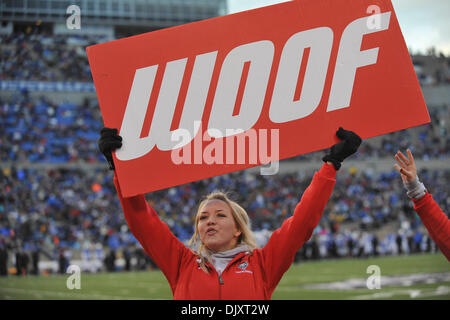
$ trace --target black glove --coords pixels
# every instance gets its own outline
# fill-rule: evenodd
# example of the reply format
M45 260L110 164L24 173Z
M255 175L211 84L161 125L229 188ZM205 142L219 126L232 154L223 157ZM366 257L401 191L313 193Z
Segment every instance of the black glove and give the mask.
M98 141L98 147L101 152L105 157L109 164L109 169L114 171L115 167L113 162L112 151L122 146L122 137L118 134L118 130L105 127L100 130L100 137Z
M346 158L355 153L358 149L362 141L362 140L358 135L351 131L345 130L341 126L336 133L337 137L344 141L338 143L331 147L329 154L326 155L321 159L325 162L332 162L336 170L339 170L341 166L341 162Z

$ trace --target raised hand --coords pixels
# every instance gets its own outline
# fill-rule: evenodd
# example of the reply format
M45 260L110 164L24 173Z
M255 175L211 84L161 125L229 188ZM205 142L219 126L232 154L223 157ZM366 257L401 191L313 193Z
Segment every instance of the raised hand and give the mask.
M112 155L112 151L116 150L122 146L122 137L118 134L118 130L114 128L115 129L105 127L101 128L100 137L98 141L98 147L101 152L105 157L108 162L110 171L115 169Z
M341 162L348 157L357 152L358 149L362 142L362 139L355 133L351 131L346 130L340 127L336 134L337 137L342 140L342 141L332 146L330 152L322 158L323 161L332 163L337 171L341 166Z
M414 180L416 178L417 174L417 170L413 156L410 149L407 149L407 153L408 157L405 156L402 152L398 151L396 155L393 157L396 159L397 163L395 167L400 174L403 181L406 182L410 182Z

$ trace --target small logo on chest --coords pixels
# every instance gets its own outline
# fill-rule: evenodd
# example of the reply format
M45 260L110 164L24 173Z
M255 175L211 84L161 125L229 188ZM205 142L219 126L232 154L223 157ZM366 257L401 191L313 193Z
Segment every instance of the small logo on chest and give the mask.
M248 261L247 263L246 261L238 265L238 267L240 270L241 271L236 271L236 273L250 273L250 274L254 273L250 270L246 270L246 269L248 266Z

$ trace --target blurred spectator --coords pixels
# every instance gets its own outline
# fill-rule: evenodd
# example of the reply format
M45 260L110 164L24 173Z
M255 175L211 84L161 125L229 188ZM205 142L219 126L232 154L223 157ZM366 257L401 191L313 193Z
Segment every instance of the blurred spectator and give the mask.
M4 242L3 238L0 238L0 276L7 276L8 274L8 269L7 265L8 261L8 253L5 242Z
M66 250L65 252L64 248L59 248L58 253L58 269L60 274L65 274L68 267L70 263L69 264L69 260L67 257Z
M124 248L123 253L123 257L125 261L125 271L130 271L131 269L131 264L132 254L130 249L128 246Z
M142 248L138 247L140 248L136 248L135 253L134 253L137 260L137 264L136 266L137 270L146 270L147 268L147 260L145 256L145 254Z
M116 270L116 264L115 266L116 260L116 251L111 249L106 257L105 256L104 262L106 269L109 272L115 272Z
M35 245L31 253L32 267L32 272L30 272L34 275L39 275L40 271L39 270L40 251L39 247Z
M20 247L18 247L16 253L15 260L16 258L16 275L19 276L24 276L28 275L28 269L29 261L30 261L28 253L25 251Z

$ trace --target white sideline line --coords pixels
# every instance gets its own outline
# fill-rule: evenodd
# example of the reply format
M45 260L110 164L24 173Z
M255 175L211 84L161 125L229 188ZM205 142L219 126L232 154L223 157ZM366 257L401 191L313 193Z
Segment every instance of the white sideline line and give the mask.
M360 300L373 299L381 299L390 298L396 295L407 295L411 298L414 299L418 298L419 299L423 298L444 295L448 295L450 292L450 287L446 286L440 286L434 290L425 290L427 292L422 292L423 290L397 290L389 292L381 293L383 292L366 295L362 295L351 297L350 299Z
M132 297L114 296L98 294L81 293L73 292L68 293L55 291L45 290L22 289L14 288L0 288L0 297L8 297L5 292L20 294L26 293L27 294L32 294L39 298L39 297L43 299L43 296L55 296L63 298L75 298L87 300L91 299L95 300L99 299L100 300L147 300L140 297Z
M421 284L432 284L438 282L450 282L450 272L440 272L436 273L422 273L402 275L380 276L381 285L383 288L396 286L409 287L412 285ZM311 284L303 286L304 288L313 289L336 290L344 290L367 289L367 279L363 278L351 278L346 280L326 283Z

